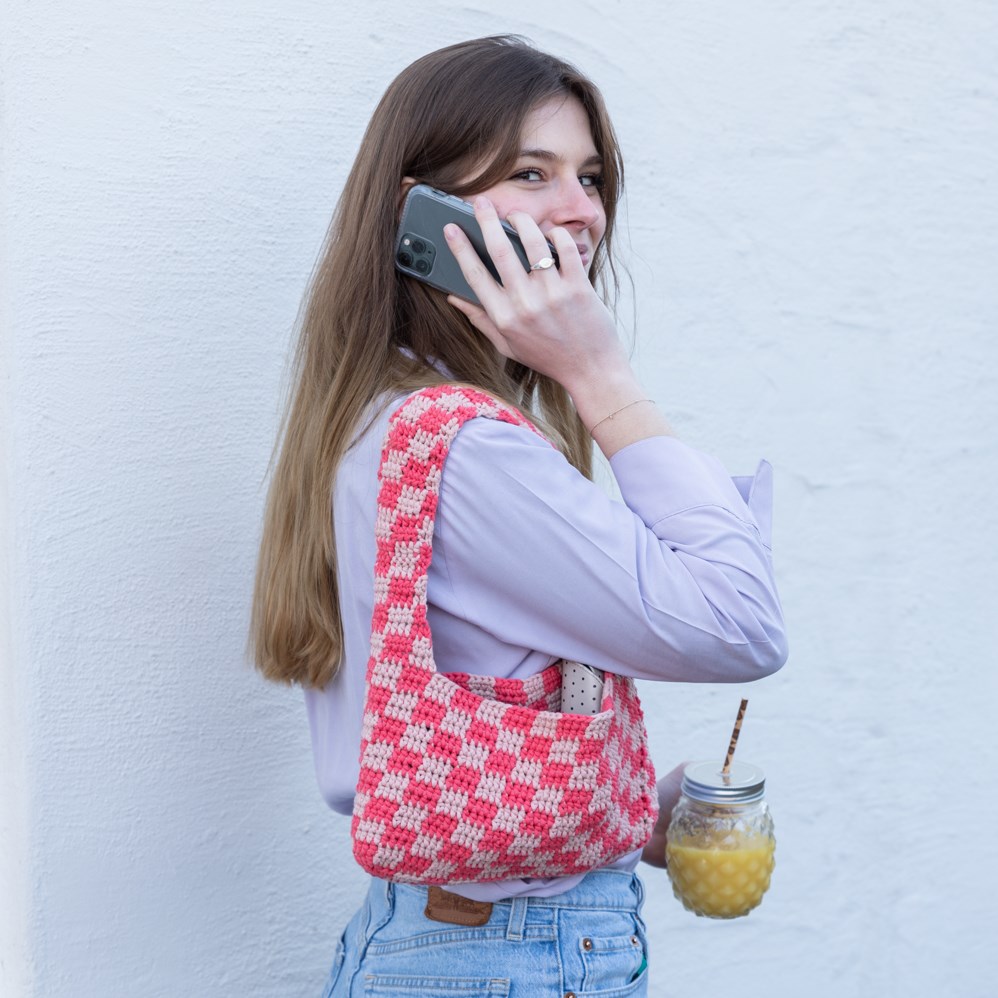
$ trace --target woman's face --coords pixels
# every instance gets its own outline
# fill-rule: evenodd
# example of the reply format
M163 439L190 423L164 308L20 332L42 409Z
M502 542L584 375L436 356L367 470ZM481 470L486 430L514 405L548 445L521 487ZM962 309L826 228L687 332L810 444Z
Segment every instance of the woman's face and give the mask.
M526 118L521 136L519 154L508 178L487 189L466 196L469 200L482 193L492 201L500 218L505 219L511 211L522 211L531 216L546 236L555 225L565 228L574 239L585 267L589 267L606 228L606 216L602 200L602 161L595 147L587 115L580 101L574 96L553 98L539 105Z

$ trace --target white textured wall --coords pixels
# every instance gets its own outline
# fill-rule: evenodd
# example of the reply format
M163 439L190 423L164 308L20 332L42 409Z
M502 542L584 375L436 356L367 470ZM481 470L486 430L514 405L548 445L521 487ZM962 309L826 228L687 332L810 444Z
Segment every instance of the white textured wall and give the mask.
M6 998L263 998L318 995L338 932L363 883L349 856L346 822L325 811L314 786L300 696L261 684L243 661L248 597L284 360L299 297L369 111L391 76L421 52L466 37L513 29L578 62L603 85L628 156L630 234L644 376L683 436L745 472L763 452L777 465L777 561L793 646L787 670L755 688L659 687L646 692L660 764L722 751L740 691L752 697L739 754L767 769L780 840L774 888L761 909L736 924L697 921L674 902L662 874L648 870L654 995L993 996L995 772L995 613L998 258L998 8L988 0L769 0L709 3L551 0L495 15L492 3L149 2L7 3L0 36L1 385L7 489L0 492L0 606L9 587L10 621L0 625L0 833L0 993Z

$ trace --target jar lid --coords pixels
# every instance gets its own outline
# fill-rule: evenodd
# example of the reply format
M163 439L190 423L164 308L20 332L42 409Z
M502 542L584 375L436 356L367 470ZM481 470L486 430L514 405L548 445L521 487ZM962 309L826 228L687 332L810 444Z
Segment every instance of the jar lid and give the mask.
M765 780L763 772L759 767L748 763L732 761L727 775L722 773L722 764L715 762L690 763L683 772L682 791L687 797L709 803L746 803L761 799L764 794Z

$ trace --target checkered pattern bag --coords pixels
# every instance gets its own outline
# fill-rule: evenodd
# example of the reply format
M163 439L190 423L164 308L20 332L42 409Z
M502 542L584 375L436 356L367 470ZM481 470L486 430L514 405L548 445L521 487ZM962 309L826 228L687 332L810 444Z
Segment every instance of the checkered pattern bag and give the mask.
M590 715L560 713L561 671L557 663L525 681L436 671L427 614L427 576L442 469L451 443L465 421L480 416L534 428L515 410L478 391L443 385L415 393L392 417L381 458L374 609L358 782L352 822L354 854L363 869L378 877L404 883L437 884L576 874L598 868L646 843L657 816L657 795L640 705L633 681L606 673L601 713Z

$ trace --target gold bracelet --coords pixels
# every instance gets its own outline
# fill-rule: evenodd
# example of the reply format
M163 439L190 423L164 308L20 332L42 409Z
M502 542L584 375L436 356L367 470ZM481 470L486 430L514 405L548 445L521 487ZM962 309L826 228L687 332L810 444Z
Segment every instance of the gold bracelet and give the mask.
M591 427L588 431L590 435L603 423L612 419L621 412L643 402L648 402L654 404L654 400L646 398L632 402L612 412L608 415L604 417Z

